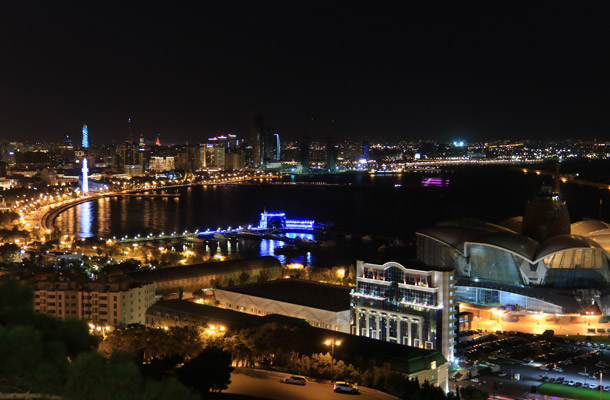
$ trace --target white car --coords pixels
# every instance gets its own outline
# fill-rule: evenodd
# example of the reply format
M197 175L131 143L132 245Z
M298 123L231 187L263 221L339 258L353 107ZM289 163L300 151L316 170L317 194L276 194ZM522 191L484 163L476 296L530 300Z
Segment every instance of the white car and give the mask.
M286 383L300 385L306 385L307 379L306 381L306 377L293 375L287 378L285 378L280 382Z
M357 394L360 390L355 386L349 383L342 381L336 381L334 385L334 391L340 393L346 393Z

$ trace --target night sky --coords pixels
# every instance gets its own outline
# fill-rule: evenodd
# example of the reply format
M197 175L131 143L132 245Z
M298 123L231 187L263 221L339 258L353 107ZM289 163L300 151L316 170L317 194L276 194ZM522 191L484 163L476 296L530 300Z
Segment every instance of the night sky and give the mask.
M287 2L261 6L259 2L192 2L197 7L177 2L126 4L103 2L96 4L48 2L7 2L0 11L0 139L60 140L66 133L77 136L83 123L88 123L91 143L127 139L127 118L132 118L134 130L151 140L159 133L163 142L199 142L210 136L231 132L247 136L250 117L257 112L285 139L297 139L306 133L314 140L322 140L330 133L341 139L397 140L427 138L464 140L583 138L609 139L610 116L609 31L606 11L572 3L569 8L555 1L518 7L513 3L426 2L426 6L402 2L399 9L371 1L361 8L326 2L318 8L314 2Z

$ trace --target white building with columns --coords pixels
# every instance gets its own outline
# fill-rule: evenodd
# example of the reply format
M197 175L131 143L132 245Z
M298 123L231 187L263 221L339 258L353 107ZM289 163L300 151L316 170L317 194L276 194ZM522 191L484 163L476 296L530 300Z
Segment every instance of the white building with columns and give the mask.
M392 261L376 264L357 260L357 286L351 295L351 325L353 334L390 342L421 348L439 350L449 362L453 361L456 341L457 317L457 305L455 301L455 290L454 273L452 269L431 268L417 261L408 261L408 268L397 262Z

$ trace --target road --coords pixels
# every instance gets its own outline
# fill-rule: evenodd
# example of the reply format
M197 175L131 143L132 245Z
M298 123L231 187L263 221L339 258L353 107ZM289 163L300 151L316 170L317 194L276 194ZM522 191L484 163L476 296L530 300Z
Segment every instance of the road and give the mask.
M367 388L360 388L361 394L357 396L346 394L334 393L332 384L328 383L320 383L309 381L306 386L301 386L281 383L280 380L289 376L289 374L272 371L259 370L240 368L236 368L231 377L232 382L229 386L227 393L240 394L251 396L256 398L274 400L283 400L287 399L296 400L323 400L330 399L337 400L354 398L360 400L376 399L383 400L397 400L397 398L388 394Z
M460 306L460 311L472 312L474 316L474 320L471 325L470 329L481 329L488 332L503 331L515 331L536 334L541 334L547 330L553 330L556 335L581 335L604 336L610 333L610 324L606 322L600 323L599 316L538 314L518 312L512 312L502 311L499 315L497 308L467 304L463 303ZM597 331L603 329L603 332Z

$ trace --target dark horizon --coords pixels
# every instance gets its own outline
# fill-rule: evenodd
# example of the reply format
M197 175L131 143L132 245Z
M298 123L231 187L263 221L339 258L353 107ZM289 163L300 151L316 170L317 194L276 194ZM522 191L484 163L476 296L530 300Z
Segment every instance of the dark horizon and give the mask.
M132 118L134 136L182 143L203 141L209 137L230 132L247 138L250 116L257 113L286 140L295 140L304 135L322 142L329 133L337 139L388 141L424 139L476 141L502 139L539 139L578 138L603 140L607 139L610 81L606 73L609 58L604 46L606 27L603 10L583 7L563 8L553 3L508 9L496 4L472 5L457 4L440 6L412 5L406 10L371 6L366 8L344 7L332 3L319 7L309 5L299 9L242 2L196 8L151 4L96 7L85 3L59 9L54 3L7 4L0 30L5 62L0 66L1 92L0 139L60 141L65 134L77 137L84 122L90 127L91 144L124 140L128 135L127 118Z

